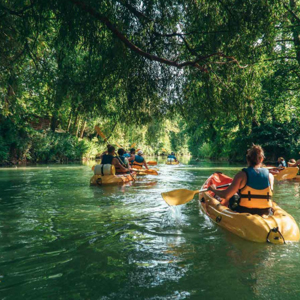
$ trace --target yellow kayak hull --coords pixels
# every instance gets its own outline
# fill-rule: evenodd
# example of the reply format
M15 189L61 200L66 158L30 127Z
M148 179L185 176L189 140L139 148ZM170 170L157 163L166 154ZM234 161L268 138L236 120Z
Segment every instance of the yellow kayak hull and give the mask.
M300 182L300 175L298 175L294 178L290 180L293 181Z
M167 161L166 164L169 165L178 165L179 163L179 161L175 161L171 162Z
M116 184L124 184L135 180L136 176L137 175L127 174L124 174L120 175L103 175L105 176L99 175L93 175L91 179L90 180L90 185L99 185L97 186Z
M201 206L201 209L214 223L240 237L249 241L262 243L269 242L275 244L283 244L286 242L298 242L300 237L298 225L297 224L292 216L282 209L273 201L273 208L274 214L271 216L262 216L246 213L240 213L232 211L228 207L221 205L219 201L213 197L213 193L211 191L198 194Z
M281 169L277 168L269 169L269 172L274 175L275 179L280 180L288 180L293 179L296 177L299 170L298 167L288 167L286 168Z

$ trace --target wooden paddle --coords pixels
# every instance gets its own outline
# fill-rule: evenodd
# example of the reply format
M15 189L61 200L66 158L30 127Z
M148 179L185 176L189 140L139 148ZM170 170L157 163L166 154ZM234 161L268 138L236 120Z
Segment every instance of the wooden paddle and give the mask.
M208 191L208 189L198 190L194 191L185 189L177 189L179 190L174 190L169 192L165 192L161 194L166 203L169 205L175 206L184 204L192 200L196 194L200 194L199 193ZM225 184L216 187L217 189L225 187L227 187L231 184Z
M148 161L147 164L150 165L157 165L157 162L155 161Z
M99 136L101 136L106 143L108 143L107 138L106 137L100 129L99 126L96 125L95 128L95 130Z

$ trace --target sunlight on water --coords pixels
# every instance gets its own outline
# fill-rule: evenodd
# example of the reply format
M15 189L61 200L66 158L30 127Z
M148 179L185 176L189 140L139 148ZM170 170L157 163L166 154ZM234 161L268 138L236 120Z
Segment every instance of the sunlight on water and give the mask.
M188 165L164 166L164 159L159 159L159 176L141 176L135 183L119 186L89 187L89 181L92 174L90 165L55 165L8 169L0 169L0 299L275 299L298 299L300 294L299 285L300 254L299 243L292 243L282 246L252 243L237 237L213 224L200 210L197 198L182 206L169 207L160 196L162 192L180 188L199 189L208 177L215 171L221 171L232 176L244 166L191 161ZM299 182L276 182L274 200L284 209L293 215L298 224L300 220Z

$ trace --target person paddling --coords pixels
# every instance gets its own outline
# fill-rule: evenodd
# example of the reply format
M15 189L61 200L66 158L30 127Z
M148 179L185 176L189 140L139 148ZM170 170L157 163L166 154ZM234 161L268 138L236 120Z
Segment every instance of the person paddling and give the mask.
M170 159L175 159L173 160L177 161L177 159L174 152L173 151L170 155L169 154L167 158Z
M144 166L148 171L148 167L144 157L141 155L143 155L143 151L141 150L139 150L137 154L138 155L132 155L130 159L129 157L129 161L131 162L131 166L134 168L142 168ZM135 154L135 149L134 152Z
M129 170L129 171L125 171L123 170L118 166L116 166L116 173L119 174L130 173L130 169L129 163L127 159L127 158L124 157L125 151L123 148L119 148L118 151L118 156L116 157L121 165L125 168Z
M123 157L127 158L131 157L130 152L129 150L129 153L124 150L125 154L124 152Z
M279 157L278 160L277 167L282 168L288 167L287 166L285 159L283 157Z
M107 155L105 152L102 156L102 159L101 164L105 165L106 164L110 164L115 166L116 170L120 170L120 172L125 173L130 172L129 168L124 167L120 162L114 155L115 155L115 149L113 146L109 146L107 151Z
M233 210L240 213L246 213L262 215L267 215L272 214L272 199L274 179L273 175L265 168L261 168L261 165L265 157L263 149L258 145L254 145L247 151L246 160L247 158L248 167L237 173L229 187L225 190L217 190L215 185L211 185L208 189L214 192L219 197L224 199L220 204L227 206Z
M288 163L289 167L299 167L300 165L300 159L297 160L297 161L294 159L290 159Z

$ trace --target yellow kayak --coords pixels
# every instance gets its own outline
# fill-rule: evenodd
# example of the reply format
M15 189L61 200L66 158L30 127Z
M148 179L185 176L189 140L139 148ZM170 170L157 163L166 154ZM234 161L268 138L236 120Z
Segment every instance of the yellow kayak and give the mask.
M167 161L166 164L169 165L178 165L179 163L179 161Z
M300 175L298 175L292 179L290 180L300 182Z
M90 185L96 185L100 186L102 185L119 184L123 184L127 183L136 179L136 175L134 174L123 174L121 175L103 175L105 176L99 175L93 175L91 179L90 180Z
M299 168L298 167L294 167L278 168L274 167L276 168L268 168L270 173L274 175L275 179L280 180L288 180L293 179L296 177L299 170Z
M288 241L293 242L299 241L299 228L293 217L273 202L273 208L274 214L271 216L264 216L254 215L247 213L241 213L235 212L225 206L221 205L219 201L214 198L213 192L209 191L207 192L199 193L201 208L202 210L214 223L240 237L250 241L263 243L267 242L275 244L283 244ZM226 184L232 182L233 179L221 173L215 173L210 176L206 182L202 187L203 190L211 185L211 184L220 185Z

